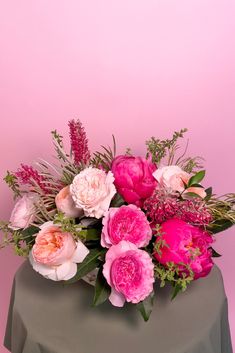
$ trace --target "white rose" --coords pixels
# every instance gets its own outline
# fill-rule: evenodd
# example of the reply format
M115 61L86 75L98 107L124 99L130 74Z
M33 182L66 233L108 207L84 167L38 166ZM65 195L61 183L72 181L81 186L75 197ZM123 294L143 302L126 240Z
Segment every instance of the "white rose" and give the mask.
M85 169L77 175L75 177L70 187L70 192L75 203L76 207L83 209L85 216L98 218L99 220L109 208L111 201L116 192L116 189L114 185L114 175L109 171L106 175L105 171L95 168L90 167Z

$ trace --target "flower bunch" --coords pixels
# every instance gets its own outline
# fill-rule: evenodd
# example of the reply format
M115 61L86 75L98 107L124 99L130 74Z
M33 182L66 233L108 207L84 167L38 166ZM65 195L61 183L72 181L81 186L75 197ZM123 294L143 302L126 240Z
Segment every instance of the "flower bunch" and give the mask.
M136 304L144 319L148 320L153 302L156 279L160 279L161 287L167 281L173 286L173 297L180 291L185 290L190 282L209 274L213 266L213 256L220 256L212 247L215 240L214 234L235 224L234 193L216 197L212 192L212 188L205 189L202 184L205 174L199 157L185 157L186 150L178 157L178 139L183 138L186 129L174 133L172 139L162 140L153 137L146 142L147 150L145 156L135 156L128 150L127 154L116 155L115 138L113 148L107 147L92 154L89 149L86 133L80 121L72 120L68 123L71 148L70 154L65 151L62 137L56 130L52 132L53 145L57 154L57 164L52 164L44 160L39 160L35 167L22 164L16 172L7 172L5 180L17 200L8 222L0 222L0 229L3 233L1 247L12 243L17 254L28 257L33 269L48 279L73 283L81 279L91 282L95 286L94 305L101 304L108 299L114 306L121 307L127 302Z

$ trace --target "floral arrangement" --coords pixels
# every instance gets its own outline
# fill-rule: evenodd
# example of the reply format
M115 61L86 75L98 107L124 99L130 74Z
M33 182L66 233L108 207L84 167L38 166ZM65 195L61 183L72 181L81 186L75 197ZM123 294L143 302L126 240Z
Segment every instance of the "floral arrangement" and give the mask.
M4 179L13 192L17 200L9 221L0 223L0 229L3 235L0 247L12 244L17 255L28 257L33 269L48 279L70 283L83 279L94 285L94 305L100 305L108 299L114 306L121 307L127 302L135 304L145 320L149 319L158 282L163 287L167 281L173 286L172 299L181 291L184 291L191 282L209 274L213 266L213 257L221 256L212 248L215 238L214 234L222 231L235 224L235 194L227 194L221 197L214 195L211 187L205 189L202 184L205 173L202 165L203 159L199 157L186 157L187 146L180 155L178 141L185 136L186 128L174 133L172 139L161 140L153 137L146 142L146 157L135 156L128 148L124 154L116 156L116 144L113 136L113 148L101 146L103 150L90 154L86 134L80 121L70 120L69 127L71 147L70 154L65 151L63 138L56 130L51 132L56 155L56 164L41 159L35 163L35 167L22 164L16 172L8 172Z

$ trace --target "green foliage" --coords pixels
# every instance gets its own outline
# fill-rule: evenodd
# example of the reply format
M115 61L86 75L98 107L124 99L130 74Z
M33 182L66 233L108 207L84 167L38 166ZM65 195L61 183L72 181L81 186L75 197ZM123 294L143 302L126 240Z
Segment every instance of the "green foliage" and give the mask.
M7 173L3 180L5 181L9 188L13 191L14 197L14 199L20 196L21 194L19 184L16 176L12 173L8 171L7 172Z
M143 318L145 322L148 321L152 312L153 307L154 303L154 298L155 296L153 291L144 301L142 301L136 305L137 308Z
M218 257L216 258L223 256L216 251L216 250L211 247L210 249L212 250L212 257Z
M230 194L226 194L220 197L211 196L207 201L207 207L211 213L214 221L207 226L207 230L208 230L215 234L225 230L229 228L235 224L235 194L231 193Z
M197 187L201 185L198 185L203 179L205 176L205 170L200 170L202 171L199 171L189 179L188 183L188 187L190 187L197 186Z
M160 287L164 287L166 283L166 282L170 282L173 288L173 292L172 297L173 299L180 291L184 291L186 290L188 285L194 278L194 274L190 266L182 263L177 264L171 263L173 262L169 262L164 266L159 263L156 264L154 269L155 271L155 277L159 279L160 279Z
M98 152L93 153L93 157L90 161L91 165L96 168L102 168L107 171L109 171L111 168L112 162L116 155L116 143L114 135L112 135L113 141L113 147L112 149L109 145L108 147L102 146L101 147L103 150L103 152Z
M203 166L202 161L204 160L202 157L198 156L194 157L188 157L184 159L180 157L176 162L175 164L179 165L185 172L190 173L188 174L194 173L199 169L203 168Z
M147 158L151 155L152 159L153 162L159 164L162 159L168 155L168 165L173 164L174 156L175 153L178 148L177 143L176 145L178 138L183 138L184 134L187 130L188 129L182 129L178 132L174 132L172 139L161 140L154 137L151 137L151 139L146 141L147 151L146 159Z
M168 247L169 249L169 246L163 238L162 240L163 233L160 225L158 223L153 230L153 234L156 238L156 241L155 239L153 245L153 249L160 257L162 253L162 248L164 247Z
M125 204L125 202L121 195L117 193L116 193L111 202L110 207L119 207Z
M104 254L106 250L104 249L91 249L89 253L80 265L79 263L77 267L77 272L75 276L71 279L65 282L68 283L74 283L76 282L82 278L96 268L100 266L101 262L101 258L103 254Z
M95 292L93 301L93 305L96 306L97 306L105 302L108 298L111 292L111 289L103 275L102 270L103 272L103 267L100 267L100 268L97 275L95 287Z

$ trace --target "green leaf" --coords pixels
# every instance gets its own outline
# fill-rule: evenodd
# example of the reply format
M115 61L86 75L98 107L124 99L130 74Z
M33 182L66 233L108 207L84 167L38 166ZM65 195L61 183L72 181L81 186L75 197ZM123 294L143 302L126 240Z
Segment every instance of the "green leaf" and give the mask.
M110 287L107 283L103 275L102 270L103 272L103 267L100 267L100 268L97 275L95 287L95 293L93 301L93 305L96 306L97 306L105 302L108 298L111 292L111 288Z
M226 219L220 219L222 220L217 220L213 223L212 223L206 228L214 234L221 232L233 226L235 224L231 221Z
M189 187L199 183L202 181L205 175L205 170L202 170L198 172L193 176L189 179L188 186Z
M154 302L154 292L153 292L144 300L137 304L137 308L140 313L142 316L145 322L148 321L152 311Z
M83 277L96 268L100 265L100 262L99 257L107 250L105 249L91 249L89 253L83 261L82 263L77 266L77 272L75 276L71 279L65 282L68 283L74 283L81 279Z
M27 236L33 235L38 233L40 230L40 228L35 226L31 226L27 228L22 231L21 232L22 235L26 237Z
M187 192L187 189L182 195L183 199L192 198L201 198L200 195L197 194L193 192Z
M211 198L212 194L212 187L208 187L210 188L205 189L205 191L207 195L205 198L205 201L207 201Z
M179 292L182 291L182 287L178 284L177 284L173 287L173 291L171 299L172 300L176 297Z
M119 207L125 204L125 202L121 195L117 193L116 193L111 202L110 208L111 207Z
M212 257L221 257L222 255L217 252L216 251L216 250L211 247L210 249L212 250Z
M91 228L92 229L87 229L86 232L86 239L87 241L94 240L99 240L101 236L101 231L97 229Z

